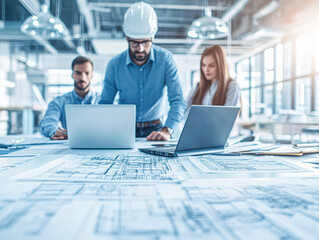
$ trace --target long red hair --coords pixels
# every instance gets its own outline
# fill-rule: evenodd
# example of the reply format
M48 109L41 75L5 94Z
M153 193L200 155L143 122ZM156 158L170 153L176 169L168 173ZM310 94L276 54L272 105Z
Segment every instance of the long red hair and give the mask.
M217 90L212 100L212 105L224 105L225 103L227 90L229 82L234 80L230 76L225 51L221 46L217 45L213 45L212 47L206 48L202 54L200 64L200 81L198 85L197 89L192 102L193 105L202 105L202 101L206 93L210 87L212 83L211 81L207 80L202 70L202 61L205 56L213 56L217 66L217 80L219 81Z

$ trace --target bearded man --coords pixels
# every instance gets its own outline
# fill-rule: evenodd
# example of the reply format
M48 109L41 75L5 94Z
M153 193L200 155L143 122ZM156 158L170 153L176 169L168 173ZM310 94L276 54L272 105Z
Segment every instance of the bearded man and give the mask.
M166 141L170 139L174 129L183 118L183 114L185 109L185 104L176 65L172 55L172 53L153 44L154 37L157 31L157 16L154 10L149 4L142 2L137 2L130 6L126 12L124 18L123 28L128 44L128 49L110 60L107 67L105 77L103 90L99 104L112 104L117 93L119 93L119 104L136 104L136 137L147 137L147 140L154 141ZM170 108L167 115L164 93L166 87Z
M67 139L66 119L65 110L65 104L98 104L99 98L98 93L90 90L90 84L93 77L93 64L91 60L86 57L79 56L73 60L72 65L72 77L74 80L74 90L63 95L55 98L49 103L48 108L40 124L40 132L44 135L51 138L53 140L60 140Z

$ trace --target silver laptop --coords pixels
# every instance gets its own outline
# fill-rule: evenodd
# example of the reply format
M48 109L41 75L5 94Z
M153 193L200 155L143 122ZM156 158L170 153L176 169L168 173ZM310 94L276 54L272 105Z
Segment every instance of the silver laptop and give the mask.
M66 105L65 110L66 110L67 130L70 148L133 148L135 144L135 121L136 110L135 105Z
M139 148L140 151L147 153L169 157L173 157L187 155L193 155L210 153L222 151L225 146L239 111L241 107L217 106L213 106L193 105L191 108L178 142L176 146L170 147L161 147Z

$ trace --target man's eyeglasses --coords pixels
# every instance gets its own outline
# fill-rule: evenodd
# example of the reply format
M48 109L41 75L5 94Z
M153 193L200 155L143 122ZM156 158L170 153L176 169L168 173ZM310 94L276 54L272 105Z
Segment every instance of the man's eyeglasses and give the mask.
M128 40L129 44L131 47L136 48L141 44L145 47L149 47L151 45L152 41L153 40L147 40L139 42L139 41L132 40Z

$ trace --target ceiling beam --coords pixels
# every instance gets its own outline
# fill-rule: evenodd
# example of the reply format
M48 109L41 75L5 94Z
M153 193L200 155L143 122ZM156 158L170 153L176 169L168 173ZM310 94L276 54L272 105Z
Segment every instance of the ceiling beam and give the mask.
M40 4L38 0L19 0L19 1L27 10L31 15L36 15L40 14L41 10L41 8Z
M163 9L168 10L166 9L183 10L204 10L208 7L204 5L195 5L175 4L151 4L151 6L155 9ZM90 9L94 8L94 10L98 10L100 8L108 8L112 7L117 8L128 8L133 4L131 3L126 3L108 2L110 3L102 2L91 2L88 4ZM226 6L208 6L209 9L213 11L225 11L230 7ZM100 10L103 11L105 10Z
M245 8L250 1L251 0L238 0L237 2L228 9L222 17L222 20L226 21L224 22L228 22L230 21L240 12Z
M188 54L194 54L201 45L204 41L204 39L196 39L195 43L192 45L188 51Z
M170 23L158 22L158 27L173 28L186 28L190 25L187 24L181 23ZM117 22L107 21L101 20L100 23L101 26L113 27L116 26L116 27L120 27L122 26L122 22Z
M230 50L227 48L225 48L225 51L229 58L230 57L235 57L236 55L236 59L245 54L246 54L252 50L253 49L242 50L244 49L238 48L233 48ZM173 48L167 48L165 49L169 50L175 54L185 54L185 47L175 47ZM200 48L191 54L194 55L201 55L204 48ZM188 55L190 55L189 52Z
M58 52L48 41L39 36L36 35L32 37L34 38L34 39L46 49L49 53L53 54L57 54Z
M193 44L195 43L197 39L183 38L159 38L155 37L154 41L155 43L168 44ZM107 40L121 40L125 38L112 38L109 36L111 35L104 32L100 32L98 35L94 36L94 39ZM253 42L250 42L242 40L232 40L230 45L249 46L254 47L257 45ZM227 45L229 41L225 40L206 40L202 43L204 44L217 45ZM91 40L92 38L93 37L83 34L82 33L81 39L84 40Z
M198 39L175 39L159 38L155 38L154 41L155 43L178 44L192 44L196 43ZM204 43L202 44L219 45L227 45L228 41L226 40L206 40L202 42ZM232 40L231 43L233 45L239 45L244 46L242 45L254 46L254 44L253 43L241 40Z
M93 12L88 8L88 4L87 0L76 0L76 1L80 14L84 17L85 21L88 31L88 35L91 37L93 37L97 35L97 29L96 25L94 21ZM85 48L83 45L79 46L78 45L77 52L81 55L86 55L82 53L84 53ZM92 48L94 48L93 44L92 43ZM83 34L82 32L81 34Z
M282 38L275 38L277 39L273 39L265 43L259 44L260 45L256 48L252 48L252 50L243 55L242 55L236 59L236 62L246 58L250 57L259 53L266 49L275 45L281 42L282 40Z
M94 35L96 34L96 29L94 21L93 15L88 6L88 4L87 0L76 0L77 5L80 13L84 18L88 29L88 34L93 36Z

